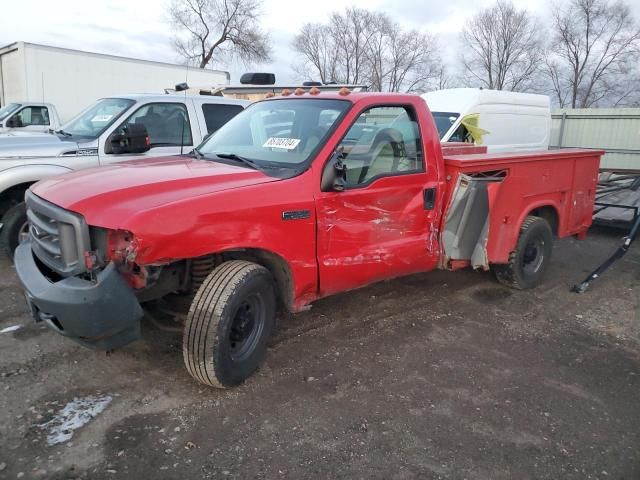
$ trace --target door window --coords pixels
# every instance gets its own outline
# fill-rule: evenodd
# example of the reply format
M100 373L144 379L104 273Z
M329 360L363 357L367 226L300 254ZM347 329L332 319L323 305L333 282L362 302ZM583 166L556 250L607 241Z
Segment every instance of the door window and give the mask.
M47 107L41 106L29 106L31 107L26 107L16 114L17 117L20 121L23 127L35 125L36 126L47 126L50 124L49 119L49 115Z
M464 125L460 124L458 128L453 132L448 141L453 142L474 143L473 137L468 131Z
M418 124L413 110L408 107L373 107L362 113L347 133L342 142L344 162L347 167L347 186L354 187L365 185L379 177L424 171L422 144Z
M211 104L203 104L202 108L208 133L210 134L218 130L223 125L244 109L239 105Z
M438 131L439 137L442 140L447 132L450 130L451 126L455 123L459 116L459 113L449 112L445 112L431 111L432 115L434 119Z
M188 114L184 104L174 103L151 103L143 106L135 112L123 123L122 128L130 124L142 124L146 129L149 136L152 147L169 146L192 145L193 141Z

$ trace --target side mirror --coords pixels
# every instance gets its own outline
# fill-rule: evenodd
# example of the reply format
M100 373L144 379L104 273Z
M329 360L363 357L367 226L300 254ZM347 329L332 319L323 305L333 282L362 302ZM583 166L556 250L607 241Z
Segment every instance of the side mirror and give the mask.
M106 153L120 154L131 153L143 153L151 149L151 145L150 138L145 126L141 124L128 124L114 133L107 139L107 146L110 146L110 150Z
M321 181L321 191L326 192L335 191L340 192L345 190L347 183L346 175L347 171L347 168L343 161L344 155L343 147L341 145L332 155L324 168Z
M16 115L7 120L6 125L7 128L19 128L23 127L23 124L20 118Z

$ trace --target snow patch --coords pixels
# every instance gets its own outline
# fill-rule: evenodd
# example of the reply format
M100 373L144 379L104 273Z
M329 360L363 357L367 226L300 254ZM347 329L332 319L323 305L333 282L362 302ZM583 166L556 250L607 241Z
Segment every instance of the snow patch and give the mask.
M52 419L38 427L47 430L47 442L49 446L65 442L71 439L75 430L80 428L89 422L103 411L109 404L112 400L112 396L108 395L92 395L80 398L75 398L57 413Z
M5 333L9 333L17 330L23 327L21 326L23 325L13 325L0 330L0 334Z

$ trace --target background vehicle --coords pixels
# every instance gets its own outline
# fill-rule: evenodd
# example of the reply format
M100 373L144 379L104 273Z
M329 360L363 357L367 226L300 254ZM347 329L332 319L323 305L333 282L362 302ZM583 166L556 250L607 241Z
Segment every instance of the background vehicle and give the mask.
M147 95L140 94L106 98L99 100L62 127L56 134L4 136L0 142L0 243L10 256L26 233L27 218L24 202L24 193L29 186L39 180L84 168L151 157L159 157L186 153L201 143L203 139L243 109L250 102L216 97L175 95Z
M457 88L430 92L423 95L433 114L442 142L469 142L487 146L489 152L548 150L549 144L551 121L550 100L548 96L525 93L468 88Z
M67 122L95 99L119 94L123 92L163 92L164 87L186 81L200 85L228 84L230 79L229 72L195 68L171 64L81 51L23 42L16 42L0 48L0 107L21 101L48 102L56 106L62 123Z
M359 93L321 94L313 91L256 102L226 124L189 158L181 157L116 164L39 182L27 192L31 239L16 249L16 268L36 320L91 348L115 348L140 338L141 304L177 293L193 296L184 330L183 351L187 371L200 382L214 386L236 386L254 371L264 355L278 305L293 311L304 310L314 300L388 278L441 268L454 270L465 267L494 270L499 282L517 289L531 288L541 283L551 255L553 236L585 235L590 223L601 151L579 150L486 154L481 146L443 146L425 101L414 95Z
M46 103L30 102L15 102L6 105L0 109L0 134L11 132L37 132L44 133L50 130L56 130L60 128L60 123L57 111L54 105Z

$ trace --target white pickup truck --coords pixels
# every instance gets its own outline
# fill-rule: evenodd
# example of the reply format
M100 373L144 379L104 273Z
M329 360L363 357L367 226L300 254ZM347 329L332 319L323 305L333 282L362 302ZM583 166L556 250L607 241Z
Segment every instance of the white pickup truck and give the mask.
M27 234L27 218L23 195L30 185L40 180L75 170L118 162L188 153L208 136L246 107L251 102L214 96L137 94L110 97L99 100L53 133L49 134L22 132L0 135L0 244L11 257L16 247Z
M60 128L60 120L55 106L49 103L27 102L14 102L6 105L0 108L0 134L15 132L47 132L50 130L56 130Z

